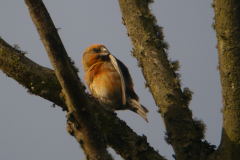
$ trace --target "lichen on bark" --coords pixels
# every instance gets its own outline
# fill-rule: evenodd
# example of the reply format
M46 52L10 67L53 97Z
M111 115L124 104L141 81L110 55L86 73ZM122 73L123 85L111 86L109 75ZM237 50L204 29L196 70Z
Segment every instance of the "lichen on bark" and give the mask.
M230 0L214 0L212 5L214 9L215 13L215 23L214 27L218 41L217 47L218 51L219 64L219 68L221 80L222 91L223 113L223 125L222 132L221 143L217 151L214 156L214 158L219 160L228 159L239 159L240 155L240 98L240 74L239 70L240 66L240 45L239 47L240 39L240 2L237 0L228 1Z

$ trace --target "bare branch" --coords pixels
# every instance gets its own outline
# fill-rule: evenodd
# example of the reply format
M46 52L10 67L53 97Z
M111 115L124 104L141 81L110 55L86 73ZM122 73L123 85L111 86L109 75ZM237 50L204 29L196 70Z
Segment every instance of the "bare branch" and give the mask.
M87 98L83 88L76 73L74 71L65 49L54 25L46 8L41 0L25 0L29 10L30 15L41 38L53 67L56 75L61 86L66 105L69 111L69 116L73 116L77 122L81 131L81 145L88 159L109 159L110 155L109 157L106 147L107 148L106 140L102 135L100 130L98 126L95 122L95 118L94 113Z
M205 154L200 152L208 153L208 149L203 151L203 144L201 140L204 136L204 130L198 130L198 127L192 118L192 114L188 107L192 92L186 88L182 93L179 77L173 70L179 67L174 67L168 60L165 50L168 46L163 38L162 27L160 27L156 24L156 20L149 10L148 5L150 1L132 0L119 0L119 3L123 18L123 24L126 25L127 31L132 43L133 49L132 55L137 58L139 65L142 69L143 74L147 82L146 86L148 86L153 96L161 114L167 131L166 134L168 143L172 145L176 154L176 159L200 159L200 155L204 159Z
M28 93L37 95L54 103L60 106L65 110L67 110L64 100L59 97L61 93L61 87L57 79L53 70L43 67L37 64L26 57L22 51L15 48L13 48L3 40L0 37L0 69L8 76L12 78L18 82L18 83L23 85L27 90L28 88Z
M214 7L215 15L215 23L213 27L216 31L218 41L218 45L217 45L219 61L219 66L221 81L223 109L223 127L222 132L221 143L215 155L214 154L214 159L222 160L229 159L239 159L240 155L240 126L240 100L239 102L240 96L240 82L240 74L239 70L240 66L240 49L239 45L240 41L240 4L238 0L226 1L228 0L214 0L212 6Z
M67 109L63 99L61 97L61 87L53 70L43 67L37 64L29 59L21 53L21 51L14 49L0 38L0 69L9 76L28 89L32 93L36 95L44 98L58 105L65 110ZM163 160L165 159L147 143L145 136L138 136L131 128L127 126L125 122L119 119L116 115L101 108L99 104L88 94L87 98L91 103L91 107L96 111L95 116L97 120L100 127L101 131L107 139L107 144L111 147L119 154L125 159L150 159ZM75 137L78 142L81 143L81 130L78 129L78 125L74 124L76 122L68 121L67 124L67 129L70 134Z

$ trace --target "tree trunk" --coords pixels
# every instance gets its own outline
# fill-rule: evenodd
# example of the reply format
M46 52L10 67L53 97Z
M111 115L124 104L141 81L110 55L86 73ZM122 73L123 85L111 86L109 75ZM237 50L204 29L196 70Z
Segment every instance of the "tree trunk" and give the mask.
M180 84L179 75L174 72L174 69L177 69L177 63L169 63L165 49L167 49L167 44L163 38L162 27L159 27L156 23L156 18L151 13L148 7L150 1L134 0L119 0L119 3L123 18L123 22L126 26L128 34L131 40L133 48L133 55L138 61L141 68L147 84L159 109L166 128L167 142L172 145L176 155L176 159L181 160L188 160L204 159L207 152L203 151L203 144L201 140L204 136L204 124L196 122L192 118L192 114L188 107L192 92L187 88L182 92Z
M98 159L100 160L113 159L109 153L108 155L106 139L102 134L95 118L95 113L92 108L83 87L80 82L76 72L73 67L68 56L55 27L47 10L45 6L41 0L24 0L29 9L29 13L40 36L45 48L52 65L55 73L62 88L62 94L66 105L68 109L68 120L74 119L78 126L79 132L80 139L80 143L85 155L88 160L94 160Z
M214 0L213 6L215 13L215 29L217 33L218 44L217 45L219 61L219 67L221 79L223 110L222 108L223 116L223 125L222 132L221 143L217 151L214 156L214 159L223 160L235 160L240 159L240 69L240 18L240 0Z
M162 28L157 25L155 17L152 15L148 7L150 1L134 0L119 0L119 3L123 18L123 22L126 27L133 46L133 56L137 58L146 80L146 85L150 90L159 109L166 128L166 139L168 143L172 145L178 160L195 160L200 159L233 160L240 159L240 95L239 84L240 74L239 70L240 66L240 26L240 3L236 0L231 1L223 0L214 0L213 4L215 13L216 29L218 42L219 66L222 86L223 108L223 124L221 144L216 152L214 152L214 147L201 140L204 138L204 124L200 121L192 119L192 115L191 111L188 107L192 92L188 89L181 90L179 76L175 71L178 67L178 62L173 63L169 61L166 53L167 45L163 38ZM110 146L125 159L165 159L148 144L145 136L139 136L128 127L125 122L118 119L115 114L103 110L93 98L83 92L83 90L74 92L72 91L82 86L78 84L71 88L64 88L73 81L79 81L74 78L70 78L69 74L75 71L66 71L65 69L72 69L66 55L61 58L61 55L65 50L58 36L55 28L48 14L42 12L43 7L40 0L25 0L29 7L31 17L32 16L38 31L52 61L56 74L51 70L40 66L25 57L21 51L12 48L0 38L0 69L14 79L27 88L29 92L40 96L60 106L65 110L71 110L71 107L75 107L75 112L79 112L79 115L73 114L76 121L67 120L67 131L76 138L80 145L82 145L84 134L88 140L85 139L85 151L88 158L93 156L93 159L100 155L105 158L107 156L106 145ZM90 110L94 107L94 112L87 114L81 114L78 107L82 105ZM75 103L76 97L80 97L88 102L83 104L79 101ZM64 97L69 96L67 101L60 96L62 87L65 91ZM82 124L87 131L84 133L80 130L79 124ZM92 123L84 118L95 119ZM38 6L34 6L32 2L39 2ZM60 72L65 70L64 76ZM91 124L98 122L97 126ZM86 147L86 143L91 145ZM100 131L103 136L98 134ZM107 141L103 140L106 136Z

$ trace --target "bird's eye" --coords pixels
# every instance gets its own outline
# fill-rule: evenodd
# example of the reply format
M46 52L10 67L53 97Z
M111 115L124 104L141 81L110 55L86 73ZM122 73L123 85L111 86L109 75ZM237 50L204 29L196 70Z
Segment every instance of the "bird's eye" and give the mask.
M94 48L93 47L92 52L97 53L100 51L98 48Z

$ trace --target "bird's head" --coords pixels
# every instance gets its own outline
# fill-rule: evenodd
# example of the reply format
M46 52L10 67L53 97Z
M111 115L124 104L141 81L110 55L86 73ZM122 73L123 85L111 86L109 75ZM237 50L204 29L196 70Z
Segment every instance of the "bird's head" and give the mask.
M100 44L94 44L92 45L86 49L84 53L83 52L82 61L84 72L85 72L94 64L101 61L109 60L109 55L110 53L104 45Z

